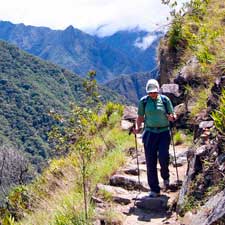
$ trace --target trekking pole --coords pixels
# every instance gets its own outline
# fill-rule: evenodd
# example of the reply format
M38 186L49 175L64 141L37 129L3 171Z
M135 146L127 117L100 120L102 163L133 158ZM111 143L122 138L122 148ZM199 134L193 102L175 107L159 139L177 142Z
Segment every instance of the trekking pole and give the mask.
M175 166L176 170L177 180L177 184L178 186L182 183L181 182L179 179L178 170L177 166L177 162L175 150L175 146L173 136L173 128L172 124L170 124L170 128L171 136L172 143L174 155Z
M137 137L136 133L134 133L135 141L135 147L136 155L137 163L137 167L138 179L139 187L138 188L140 193L141 182L140 181L140 176L139 161L138 154L137 141ZM134 128L135 130L135 121L133 121L133 125L130 130L129 132L129 136L132 132Z

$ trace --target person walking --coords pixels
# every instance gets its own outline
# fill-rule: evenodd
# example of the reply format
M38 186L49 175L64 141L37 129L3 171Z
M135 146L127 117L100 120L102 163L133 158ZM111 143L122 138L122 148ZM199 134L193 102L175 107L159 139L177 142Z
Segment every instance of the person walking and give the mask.
M159 163L161 168L160 172L163 179L164 187L167 188L169 187L169 147L171 139L170 132L170 122L174 121L176 118L172 104L170 100L167 96L159 94L159 85L158 81L154 79L149 79L146 85L146 91L147 95L141 98L139 102L138 109L138 116L136 122L136 128L132 131L136 134L140 133L143 121L144 123L144 131L142 135L142 139L144 146L146 162L147 170L147 179L151 190L149 196L152 197L156 197L160 195L160 188L158 179L157 166L157 161L159 158Z

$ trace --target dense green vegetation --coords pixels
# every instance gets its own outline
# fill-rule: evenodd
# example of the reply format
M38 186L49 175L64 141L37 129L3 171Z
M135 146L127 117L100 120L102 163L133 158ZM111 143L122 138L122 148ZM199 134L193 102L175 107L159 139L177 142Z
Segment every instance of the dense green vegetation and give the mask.
M43 61L24 52L13 46L1 41L0 44L0 103L1 101L0 114L1 121L0 128L0 141L1 145L6 144L10 144L26 152L33 165L37 167L39 171L43 166L48 158L55 154L51 150L47 141L47 134L50 130L53 123L55 123L48 112L64 112L69 111L71 102L75 102L81 105L84 104L86 97L83 86L83 80L78 76L47 62ZM101 100L105 101L106 99L114 101L124 101L112 92L100 87Z
M224 2L217 0L191 0L183 5L180 11L175 11L176 1L166 1L166 4L169 4L171 8L171 13L174 19L171 25L170 31L168 33L167 40L163 43L169 56L173 56L168 59L172 68L171 80L175 77L180 69L191 60L195 60L197 62L191 64L186 72L187 79L191 82L187 85L191 86L189 92L195 94L190 97L194 103L194 105L191 109L191 116L193 117L206 108L207 97L209 96L212 85L216 77L221 77L224 73L224 67L225 57L223 49L220 47L224 45L225 38L224 21Z
M70 224L92 224L95 217L93 209L94 205L89 205L88 216L88 221L85 222L84 205L82 185L82 174L80 170L82 167L81 156L84 156L86 161L88 159L87 169L88 173L86 174L88 181L88 200L93 195L97 183L103 182L107 182L109 178L125 161L126 154L124 150L134 145L132 136L120 129L121 109L118 104L108 103L103 111L107 118L105 124L101 125L101 120L97 122L100 131L90 137L87 137L91 148L91 158L86 158L86 152L89 152L88 148L81 149L82 145L78 142L74 143L70 143L70 151L67 156L52 160L48 169L45 169L42 175L31 184L15 188L8 197L7 203L7 207L1 209L1 217L6 221L18 221L10 223L19 225L33 224L37 225L50 224L54 225L61 224L67 225ZM87 129L91 128L87 123ZM70 134L72 130L67 130Z

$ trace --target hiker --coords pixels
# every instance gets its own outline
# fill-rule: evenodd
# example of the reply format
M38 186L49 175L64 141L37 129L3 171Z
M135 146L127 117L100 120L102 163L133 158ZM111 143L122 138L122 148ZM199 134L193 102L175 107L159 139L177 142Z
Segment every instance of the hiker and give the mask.
M159 86L158 81L154 79L149 79L146 85L146 89L147 95L141 98L139 102L138 109L138 116L136 122L136 127L133 131L135 134L140 133L142 124L144 121L144 131L142 135L142 139L144 144L145 154L147 169L147 179L151 190L149 197L155 197L159 196L160 192L157 170L157 158L159 159L161 176L163 179L164 187L167 188L169 187L169 147L171 139L170 132L170 122L174 121L176 118L171 101L167 96L159 94Z

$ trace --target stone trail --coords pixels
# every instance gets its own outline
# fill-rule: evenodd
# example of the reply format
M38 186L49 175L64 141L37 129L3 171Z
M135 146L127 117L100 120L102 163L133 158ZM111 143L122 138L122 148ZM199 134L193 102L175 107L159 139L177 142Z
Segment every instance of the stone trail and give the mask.
M139 225L157 225L164 224L179 225L182 223L177 220L176 215L173 210L173 208L176 203L178 197L179 191L176 185L177 178L176 173L176 168L172 165L174 164L173 160L170 165L170 178L171 184L169 190L161 190L161 197L153 198L148 197L149 192L149 188L147 183L146 168L143 149L139 147L138 151L139 153L138 160L139 158L140 184L138 178L138 174L136 154L134 151L128 159L127 163L123 168L110 178L109 184L105 185L101 184L97 184L97 188L98 202L96 199L93 201L97 202L97 211L99 215L99 218L94 225L108 224ZM180 145L175 147L176 151L178 165L179 179L182 181L186 173L187 163L185 155L187 151L187 146ZM104 216L104 212L108 210L118 213L115 215L121 215L110 219ZM110 201L106 201L105 197L101 198L102 193L107 193L110 197ZM160 176L160 168L158 168L160 186L163 187L162 182L163 182ZM171 145L170 150L171 158L173 159L173 150Z

